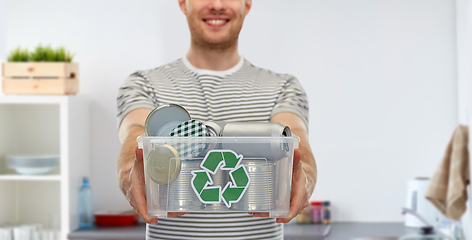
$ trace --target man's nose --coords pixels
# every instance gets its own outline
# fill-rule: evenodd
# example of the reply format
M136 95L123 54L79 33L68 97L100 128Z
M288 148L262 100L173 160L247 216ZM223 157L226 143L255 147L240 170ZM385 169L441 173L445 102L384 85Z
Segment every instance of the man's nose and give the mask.
M224 1L226 0L210 0L210 2L209 6L211 10L219 11L224 9L225 7Z

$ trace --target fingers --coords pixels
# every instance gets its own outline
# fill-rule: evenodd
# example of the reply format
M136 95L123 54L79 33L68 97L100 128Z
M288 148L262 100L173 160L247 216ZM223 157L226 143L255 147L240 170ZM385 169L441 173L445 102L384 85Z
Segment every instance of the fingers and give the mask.
M294 167L298 165L299 163L300 165L301 158L301 154L300 150L296 149L294 149L293 161L293 165Z
M141 149L138 147L136 147L135 152L136 158L142 162L143 160L143 149Z
M287 223L289 222L295 217L303 211L303 210L302 206L304 205L304 201L300 198L302 198L301 194L295 194L293 200L291 201L291 205L289 209L289 216L286 218L277 218L276 222L277 221L279 223Z
M285 218L278 218L276 222L282 223L286 223L288 222L297 215L302 212L304 208L308 205L307 195L305 186L306 180L306 176L305 176L300 162L301 158L301 154L299 150L295 148L293 159L293 166L292 187L289 213L289 217ZM271 215L266 212L247 212L255 217L268 217Z
M290 202L289 215L287 218L278 218L277 221L279 223L287 223L297 215L301 213L306 206L308 206L308 198L306 188L305 186L306 182L306 177L300 162L301 158L301 154L299 150L295 149L293 159L293 165L292 186ZM268 217L271 215L266 212L247 212L255 217Z
M143 153L143 149L139 149L138 146L135 150L135 159L133 167L135 170L140 180L144 183L144 172Z
M149 217L147 211L146 192L144 180L144 176L143 157L142 149L136 148L135 153L136 157L132 168L130 172L129 181L129 188L128 192L127 197L130 203L130 204L146 223L153 224L157 224L157 218L153 218Z
M268 212L252 212L247 214L251 214L255 217L268 217L270 216Z
M167 217L175 217L182 216L186 214L186 212L168 212L167 215Z
M157 223L157 219L149 217L147 211L147 206L145 194L145 189L143 184L139 184L139 181L134 180L131 185L130 188L130 204L146 223L155 224Z
M308 206L308 200L309 196L306 187L306 176L303 169L302 165L300 163L300 152L294 152L294 165L292 177L291 199L290 200L289 216L286 218L278 218L276 221L279 223L287 223L296 216L301 213L306 206Z

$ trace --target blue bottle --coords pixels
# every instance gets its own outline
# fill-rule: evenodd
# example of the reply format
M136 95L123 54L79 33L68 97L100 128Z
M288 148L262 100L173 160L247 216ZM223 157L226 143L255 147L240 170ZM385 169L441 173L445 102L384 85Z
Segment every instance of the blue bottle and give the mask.
M87 177L84 177L83 180L82 186L79 191L78 196L79 197L78 202L79 228L83 229L88 228L92 228L94 223L93 206L93 201L92 190L90 186L89 181Z

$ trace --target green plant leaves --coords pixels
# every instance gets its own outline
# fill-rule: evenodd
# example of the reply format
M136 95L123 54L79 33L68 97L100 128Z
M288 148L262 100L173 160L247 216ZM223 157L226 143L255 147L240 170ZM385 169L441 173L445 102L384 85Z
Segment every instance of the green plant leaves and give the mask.
M8 59L9 62L24 62L28 61L29 57L29 54L27 49L22 49L19 47L11 51L7 59Z
M28 61L37 62L71 62L75 54L71 54L65 47L60 47L54 50L50 45L43 47L42 45L38 45L34 51L30 52L26 49L19 47L11 51L8 57L8 62L24 62Z

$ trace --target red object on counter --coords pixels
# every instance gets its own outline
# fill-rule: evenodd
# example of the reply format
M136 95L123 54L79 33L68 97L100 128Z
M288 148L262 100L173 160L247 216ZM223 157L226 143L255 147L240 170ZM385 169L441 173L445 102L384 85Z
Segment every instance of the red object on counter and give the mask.
M100 227L111 226L130 226L134 225L138 223L139 217L137 214L133 213L96 213L95 216L95 221L96 225Z

